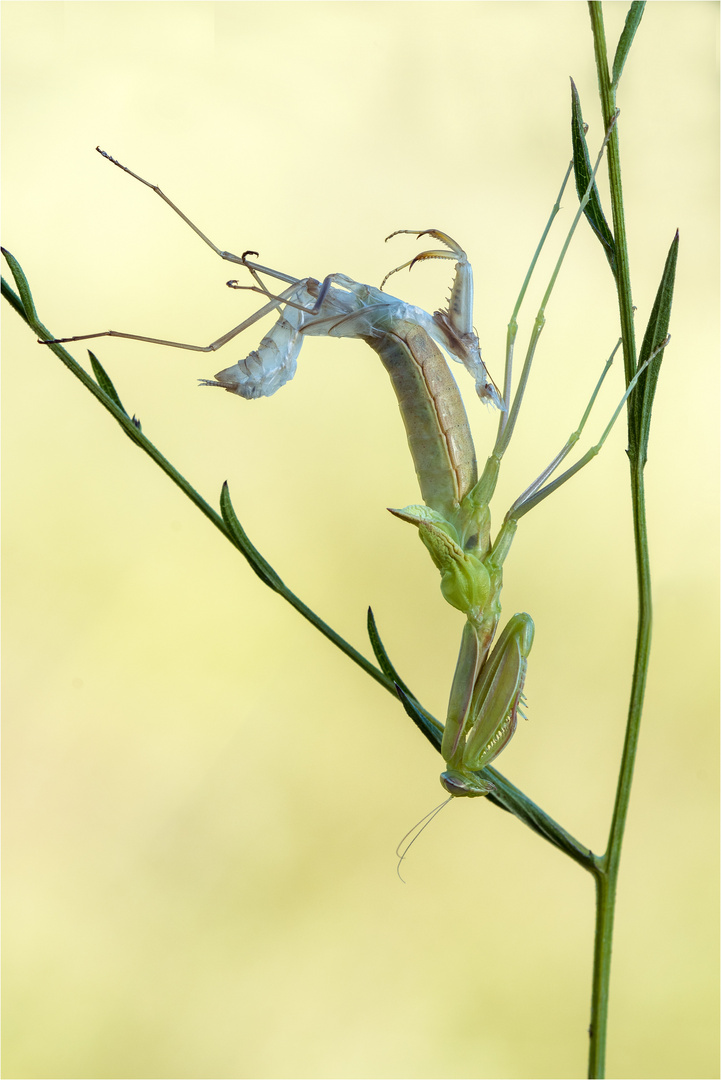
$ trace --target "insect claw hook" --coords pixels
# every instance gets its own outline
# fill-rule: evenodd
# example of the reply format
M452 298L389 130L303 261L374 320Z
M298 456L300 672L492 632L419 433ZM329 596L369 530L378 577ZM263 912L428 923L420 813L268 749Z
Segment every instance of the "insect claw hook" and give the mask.
M383 280L380 287L382 291L386 282L391 275L403 269L407 266L410 271L417 262L427 259L455 259L459 267L468 265L468 258L466 252L451 237L437 229L427 229L422 231L402 229L392 233L386 238L386 242L396 235L405 234L415 235L417 239L428 234L443 243L448 250L441 250L435 249L422 252L418 254L412 259L389 272Z

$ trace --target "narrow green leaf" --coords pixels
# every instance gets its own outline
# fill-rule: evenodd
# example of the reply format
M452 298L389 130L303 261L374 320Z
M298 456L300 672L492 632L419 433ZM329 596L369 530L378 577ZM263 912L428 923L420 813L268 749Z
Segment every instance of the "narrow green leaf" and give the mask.
M97 358L89 349L88 353L93 371L97 382L100 387L104 392L116 405L120 409L127 415L127 411L122 404L114 386L114 385Z
M367 614L367 629L373 652L380 667L384 674L398 686L410 697L417 701L414 695L398 674L387 653L378 632L372 609L369 606Z
M434 733L431 740L436 748L439 749L443 730L442 725L421 705L416 697L398 674L387 653L379 635L372 610L369 606L367 616L367 629L374 654L382 671L394 684L398 695L405 704L405 700L411 701L415 710L413 714L414 720L417 713L422 719L422 729L427 736L429 730Z
M612 83L612 91L616 90L637 29L642 18L645 6L645 0L633 0L626 17L624 28L619 40L613 62Z
M574 174L579 201L583 199L591 181L592 169L587 145L579 95L571 78L572 102L572 123L571 127L572 137ZM601 244L615 278L616 268L615 243L610 229L603 213L597 186L594 181L584 213L591 227Z
M92 351L88 350L91 366L99 387L120 411L128 418L128 415L115 389L114 385L97 358ZM133 430L131 431L119 420L120 425L125 434L137 445L141 445L135 437L134 432L142 432L141 423L134 415L132 419Z
M275 591L284 591L284 585L279 576L270 565L253 546L242 527L236 515L230 498L228 484L224 481L221 493L220 502L220 507L223 520L237 545L255 572L263 582Z
M659 374L664 352L663 348L641 375L631 397L629 430L630 434L629 452L633 460L639 460L642 466L646 463L652 408ZM643 340L639 358L640 367L667 338L671 312L679 243L679 234L677 230L668 253L662 277Z
M1 278L2 286L2 295L10 304L19 315L27 322L27 319L24 307L20 298L9 285L6 281L4 277Z
M3 248L1 250L7 261L11 269L19 294L20 299L23 306L25 318L33 327L38 323L38 319L29 285L20 265L10 252Z

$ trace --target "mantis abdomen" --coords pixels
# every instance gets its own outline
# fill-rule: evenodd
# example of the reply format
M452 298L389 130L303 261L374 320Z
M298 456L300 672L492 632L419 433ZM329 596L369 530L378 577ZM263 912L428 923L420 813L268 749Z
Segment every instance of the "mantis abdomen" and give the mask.
M466 413L457 385L441 353L425 331L410 323L398 323L393 332L365 339L379 356L391 379L398 401L423 498L427 505L447 517L451 516L477 481L477 462Z

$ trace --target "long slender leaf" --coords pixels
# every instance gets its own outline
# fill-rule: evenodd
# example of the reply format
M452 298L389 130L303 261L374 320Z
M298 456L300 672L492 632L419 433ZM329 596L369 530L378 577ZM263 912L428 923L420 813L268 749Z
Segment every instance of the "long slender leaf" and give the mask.
M572 103L572 121L571 126L575 182L579 200L583 198L591 180L592 170L585 134L586 129L583 120L580 99L573 79L571 79ZM603 212L597 186L594 181L584 213L591 227L601 244L615 278L617 271L614 239Z
M660 368L665 350L661 349L641 375L631 397L630 418L630 444L629 451L632 457L638 459L643 466L646 462L652 410ZM673 297L679 242L679 234L677 230L668 253L660 283L643 340L639 358L639 366L644 363L665 340L668 333Z
M392 680L395 685L400 687L407 695L417 701L415 696L398 674L387 653L380 637L371 607L369 607L367 614L367 630L373 651L380 668L388 678Z
M0 250L5 257L11 269L19 294L23 309L24 316L31 325L37 323L38 319L32 295L26 278L19 264L12 254L4 248L0 248Z
M413 711L409 713L433 744L438 751L440 750L443 728L435 718L423 707L407 685L399 676L386 651L378 632L372 609L369 606L367 616L367 626L369 637L374 654L382 671L393 682L396 692L403 703L409 701L413 707Z
M222 487L220 501L221 513L226 526L254 571L268 587L279 592L284 590L284 584L272 567L260 554L251 542L242 527L232 505L227 480Z
M88 353L95 378L102 390L113 400L117 407L127 415L127 411L122 404L112 381L98 359L89 349Z
M627 14L623 30L620 36L613 62L612 83L612 88L615 93L636 32L640 23L645 7L645 0L633 0Z
M20 298L14 291L2 276L2 295L22 318L26 320L26 313L22 302Z

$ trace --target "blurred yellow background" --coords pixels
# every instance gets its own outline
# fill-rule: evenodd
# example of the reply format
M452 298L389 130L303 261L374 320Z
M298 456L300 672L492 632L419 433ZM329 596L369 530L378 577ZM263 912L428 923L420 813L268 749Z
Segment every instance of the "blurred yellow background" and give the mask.
M480 799L451 804L412 850L400 885L393 850L404 832L440 799L440 761L395 703L268 589L6 306L4 310L5 1076L22 1077L574 1077L585 1073L593 924L592 879L514 820ZM602 138L587 5L579 3L3 3L3 241L27 271L42 321L59 336L112 328L205 345L253 310L255 297L224 288L238 271L212 254L155 195L94 153L96 144L164 190L218 245L301 277L339 271L372 285L419 249L411 237L382 242L396 228L444 228L467 249L477 277L475 318L488 367L500 382L506 322L569 159L570 74L579 87L592 150ZM675 229L681 232L676 297L646 470L655 602L654 649L620 884L612 984L608 1076L717 1077L717 324L718 6L709 2L649 4L620 86L621 147L639 342ZM196 384L257 346L259 325L214 357L107 339L91 344L146 433L213 505L226 478L245 529L292 589L369 656L364 626L368 603L401 674L434 713L442 717L463 620L441 600L436 573L414 533L384 510L419 499L395 399L378 359L361 342L306 340L295 381L271 399L251 403ZM503 772L594 851L604 848L624 727L635 629L635 583L623 423L592 466L522 522L506 570L504 611L529 610L538 628L526 687L529 717L498 764ZM495 522L567 438L618 335L614 287L598 242L580 227L553 296L529 394L495 502ZM452 264L426 263L392 281L392 292L433 311L446 298ZM482 460L496 427L458 369ZM623 390L619 363L588 428L596 438ZM549 251L521 324L528 331L553 260ZM627 5L604 5L611 52ZM574 211L570 189L552 237L556 252Z

